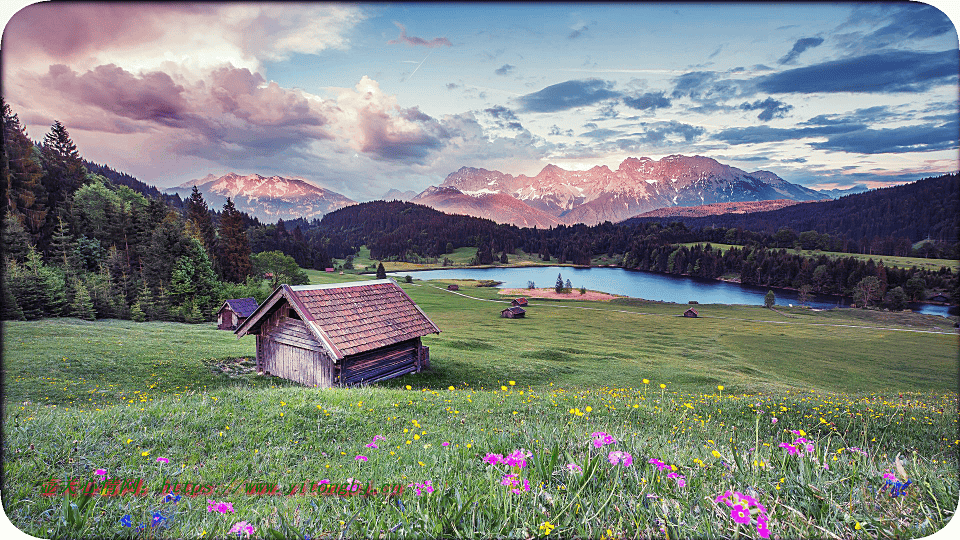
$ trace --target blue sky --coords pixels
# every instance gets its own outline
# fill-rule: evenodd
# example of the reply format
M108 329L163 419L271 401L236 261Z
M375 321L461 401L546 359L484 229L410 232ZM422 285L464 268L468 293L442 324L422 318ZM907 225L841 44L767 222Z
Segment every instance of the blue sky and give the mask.
M533 176L549 162L568 169L618 165L625 157L661 157L672 154L703 155L749 171L769 169L790 182L823 188L900 183L958 169L958 41L954 23L938 9L919 3L843 4L402 4L140 4L35 4L17 13L7 25L3 42L4 96L38 140L55 120L63 121L86 158L111 165L159 186L171 186L212 173L274 174L302 177L358 200L377 198L391 188L420 191L464 165Z

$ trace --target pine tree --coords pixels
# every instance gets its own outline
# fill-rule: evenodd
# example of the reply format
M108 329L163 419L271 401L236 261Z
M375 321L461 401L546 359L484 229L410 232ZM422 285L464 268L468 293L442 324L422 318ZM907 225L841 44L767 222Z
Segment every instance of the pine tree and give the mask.
M558 274L558 277L555 286L555 292L559 294L563 292L564 284L561 274Z
M206 252L211 256L215 253L216 233L210 214L208 206L197 186L193 186L193 190L190 196L186 201L186 221L191 222L195 225L199 232L200 239Z
M775 295L772 290L768 290L768 293L765 295L764 302L765 307L772 308L775 304Z
M384 279L386 278L386 274L385 269L381 261L378 265L377 270L377 279Z
M40 164L39 155L33 143L27 135L17 116L0 97L2 105L3 137L2 179L0 184L8 210L23 217L23 225L35 243L39 238L40 233L48 212L46 191L41 181L43 171Z
M71 314L75 317L90 321L95 320L96 316L90 293L86 285L82 283L78 283L75 288L75 296L71 306Z
M71 139L66 129L60 122L56 121L44 138L41 148L41 161L44 171L41 181L46 191L47 201L47 208L54 210L67 200L69 196L83 184L87 173L76 146ZM42 247L46 247L55 225L55 217L48 212L38 244Z
M219 238L219 257L222 274L224 280L236 283L242 283L252 272L252 264L250 260L251 251L248 238L243 226L242 215L235 207L231 199L227 198L220 221Z
M30 245L29 237L26 231L22 225L20 219L8 210L5 215L2 232L2 238L4 255L9 258L16 261L21 262L25 259L27 251Z

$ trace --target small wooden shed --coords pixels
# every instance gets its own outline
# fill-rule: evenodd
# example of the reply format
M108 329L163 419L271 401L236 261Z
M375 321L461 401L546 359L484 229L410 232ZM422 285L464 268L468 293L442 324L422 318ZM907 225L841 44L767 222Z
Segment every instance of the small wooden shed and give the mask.
M501 317L506 318L523 318L525 315L525 310L518 306L512 306L501 311Z
M456 284L450 284L449 286L448 284L447 290L453 291L457 291L459 290L459 286Z
M429 348L422 345L420 337L441 331L392 279L323 285L279 286L236 331L238 338L248 334L256 335L256 366L259 371L298 382L305 385L323 388L372 383L429 368Z
M519 298L515 299L511 302L512 307L513 306L526 307L528 306L528 302L526 298L522 297Z
M218 329L223 330L234 330L240 325L254 312L258 305L255 299L251 297L250 298L230 299L226 300L217 313Z
M697 318L699 314L698 313L694 308L688 308L683 314L684 317Z

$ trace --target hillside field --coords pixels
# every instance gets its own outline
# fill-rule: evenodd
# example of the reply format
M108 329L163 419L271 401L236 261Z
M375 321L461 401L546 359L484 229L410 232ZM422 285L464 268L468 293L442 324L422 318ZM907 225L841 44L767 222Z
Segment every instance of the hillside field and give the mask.
M252 372L254 341L202 324L62 319L4 323L4 510L11 521L25 532L42 537L220 538L242 520L267 538L549 537L620 538L647 537L923 537L941 528L957 509L957 335L951 319L906 313L701 305L698 320L678 316L687 306L624 299L607 302L533 300L526 319L500 319L503 299L495 290L459 280L461 296L444 290L447 282L417 282L401 285L443 332L425 337L433 369L367 388L316 390ZM403 484L400 498L319 496L309 490L325 479L333 483ZM146 495L105 496L102 491L120 479L141 479L149 489ZM208 485L211 492L176 499L161 492L167 482ZM308 493L283 496L247 493L254 482L276 484L283 495L306 482ZM91 496L44 496L55 480L97 493ZM307 272L315 283L347 281L359 276Z

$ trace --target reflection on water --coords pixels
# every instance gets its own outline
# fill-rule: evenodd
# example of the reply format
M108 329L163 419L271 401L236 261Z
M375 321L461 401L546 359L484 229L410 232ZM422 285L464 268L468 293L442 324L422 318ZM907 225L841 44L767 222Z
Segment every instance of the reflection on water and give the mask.
M539 288L554 287L559 273L564 281L570 280L574 288L584 288L625 296L683 304L693 301L703 304L730 304L763 305L765 296L769 288L744 285L706 279L612 268L537 267L471 269L451 269L388 273L395 278L409 274L419 279L480 279L501 281L504 288L525 288L531 280ZM812 295L805 304L814 308L825 309L849 306L850 300L841 297L822 295ZM925 304L910 304L908 308L921 313L945 316L958 313L956 307ZM796 290L774 289L777 305L799 304Z

